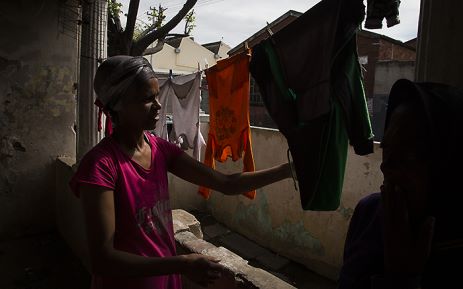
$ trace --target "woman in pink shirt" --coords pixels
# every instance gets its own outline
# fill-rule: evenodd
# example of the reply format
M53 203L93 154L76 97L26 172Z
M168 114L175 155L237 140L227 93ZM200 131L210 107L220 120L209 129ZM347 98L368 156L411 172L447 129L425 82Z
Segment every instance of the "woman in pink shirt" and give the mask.
M198 254L176 255L167 178L168 171L183 179L198 185L205 186L228 195L237 195L289 177L291 174L289 164L285 164L269 169L248 173L225 175L206 166L184 153L176 146L157 137L146 131L155 129L160 107L157 97L159 86L151 66L143 57L117 56L108 59L100 65L95 77L96 104L110 114L115 127L113 133L105 138L84 156L70 184L73 191L80 198L83 205L92 270L92 289L181 289L180 273L202 285L213 283L220 276L222 268L216 260Z

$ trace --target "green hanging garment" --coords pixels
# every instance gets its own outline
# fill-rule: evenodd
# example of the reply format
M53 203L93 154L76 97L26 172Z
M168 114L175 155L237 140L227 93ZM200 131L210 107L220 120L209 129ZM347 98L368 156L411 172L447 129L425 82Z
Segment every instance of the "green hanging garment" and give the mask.
M302 209L322 211L336 210L340 202L347 156L347 148L349 141L358 155L365 155L373 152L373 136L367 109L358 59L355 34L364 16L363 4L359 1L323 0L286 27L254 47L250 70L258 85L269 113L287 140L294 162L300 190Z

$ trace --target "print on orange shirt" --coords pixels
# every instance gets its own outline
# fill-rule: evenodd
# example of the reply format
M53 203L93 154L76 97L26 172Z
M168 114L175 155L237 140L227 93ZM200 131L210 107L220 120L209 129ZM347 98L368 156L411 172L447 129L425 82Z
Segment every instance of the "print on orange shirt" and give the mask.
M254 161L251 146L251 141L249 115L249 103L250 81L249 71L250 55L250 50L238 55L222 60L218 61L216 65L206 70L206 76L208 85L210 114L210 125L204 163L215 170L215 161L224 162L230 157L234 162L243 157L243 172L251 172L255 170ZM210 194L210 189L204 187L200 187L199 192L204 198L209 198ZM253 191L243 194L249 198L254 199L256 192Z

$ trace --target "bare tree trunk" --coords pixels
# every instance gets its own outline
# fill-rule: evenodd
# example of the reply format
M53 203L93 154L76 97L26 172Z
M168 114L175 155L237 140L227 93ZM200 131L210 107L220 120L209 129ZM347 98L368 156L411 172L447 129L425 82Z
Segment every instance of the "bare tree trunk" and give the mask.
M173 18L160 28L156 29L152 26L143 32L138 40L134 41L133 38L134 30L136 22L140 0L130 0L129 9L127 16L127 21L125 30L122 29L119 17L118 15L111 15L108 20L109 29L108 38L109 43L108 52L108 56L121 55L125 55L140 56L144 54L149 45L158 40L158 44L152 50L158 51L162 49L165 38L170 35L176 37L185 37L185 34L168 34L171 30L177 26L178 24L194 6L197 2L197 0L187 0L183 7Z
M149 32L136 41L131 44L130 55L137 56L142 55L148 46L152 43L157 40L163 40L168 33L179 23L194 6L198 0L187 0L187 1L182 8L171 20L161 27L155 30ZM130 8L132 6L132 2L137 2L137 11L138 7L139 0L131 0ZM126 31L129 27L127 21ZM131 16L129 7L129 13L128 18ZM133 30L134 24L132 30L132 38L133 36ZM135 15L135 21L136 19L136 13Z
M124 51L124 54L130 54L133 42L133 37L139 6L139 4L140 0L131 0L129 6L128 14L127 19L126 28L123 34Z
M119 15L113 15L108 13L108 56L112 56L124 54L123 51L126 50L124 42L124 30L120 20ZM113 3L115 1L109 0ZM128 52L124 53L128 55Z

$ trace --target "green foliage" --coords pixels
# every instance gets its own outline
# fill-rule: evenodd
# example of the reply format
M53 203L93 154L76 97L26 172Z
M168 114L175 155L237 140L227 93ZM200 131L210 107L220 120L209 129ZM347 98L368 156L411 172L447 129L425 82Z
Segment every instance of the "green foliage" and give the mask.
M162 4L159 4L158 8L154 7L150 7L149 11L146 12L150 25L149 27L145 27L145 29L151 28L152 29L157 29L161 27L164 23L165 19L166 19L165 12L168 9L163 7L162 8Z
M189 13L188 12L184 18L185 22L185 25L184 34L190 35L193 30L196 26L195 22L196 20L196 14L193 8Z
M114 0L110 0L109 2L108 0L108 11L112 17L119 17L119 16L122 12L121 7L122 9L122 3L120 3Z
M139 39L139 38L147 28L148 27L146 23L140 23L140 21L137 21L135 24L133 38L135 40Z
M162 33L150 33L157 30L165 25L166 19L165 13L167 9L161 4L151 7L146 13L148 19L146 22L136 17L135 24L133 20L137 15L139 11L130 11L130 25L134 24L133 31L133 36L130 40L126 35L125 31L132 31L131 27L123 27L120 18L123 6L120 0L108 0L108 55L141 55L146 48L157 40L164 39L169 32L174 27L183 19L185 21L184 34L190 35L194 28L196 19L194 9L187 13L197 2L193 0L185 0L188 9L181 9L181 15L175 16L168 22L170 27L169 31L162 31ZM140 1L138 0L129 0L132 1Z

